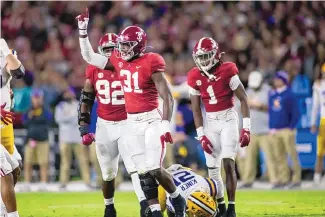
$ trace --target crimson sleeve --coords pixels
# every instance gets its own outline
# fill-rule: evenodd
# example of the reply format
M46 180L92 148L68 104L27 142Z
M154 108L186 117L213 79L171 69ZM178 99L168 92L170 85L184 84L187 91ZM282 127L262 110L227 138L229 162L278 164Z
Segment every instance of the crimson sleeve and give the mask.
M92 83L93 78L93 74L94 70L95 67L91 65L88 65L86 69L85 75L86 79L90 79Z
M187 78L187 82L188 86L196 90L199 90L198 86L197 86L194 74L194 71L192 70L190 71L189 72Z
M166 66L165 62L162 56L158 54L154 53L152 53L151 56L151 71L152 73L157 72L165 72Z
M229 62L227 63L225 63L225 79L228 84L229 84L231 79L233 76L238 74L239 72L237 67L235 63Z

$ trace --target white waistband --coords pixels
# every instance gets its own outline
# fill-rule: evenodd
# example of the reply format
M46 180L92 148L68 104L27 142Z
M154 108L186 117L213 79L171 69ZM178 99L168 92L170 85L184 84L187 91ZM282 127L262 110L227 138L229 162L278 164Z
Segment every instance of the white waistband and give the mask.
M116 121L110 121L103 119L99 117L98 116L97 120L104 123L110 124L114 125L112 124L117 124L126 122L126 120Z
M147 112L145 112L133 114L128 113L127 116L128 119L131 120L136 120L136 121L140 120L144 120L154 118L160 118L161 120L162 116L162 115L160 111L158 110L160 109L154 109L154 110Z
M233 108L229 108L231 109L228 109L216 112L206 112L207 118L216 119L220 119L227 118L227 115L235 111L235 109Z

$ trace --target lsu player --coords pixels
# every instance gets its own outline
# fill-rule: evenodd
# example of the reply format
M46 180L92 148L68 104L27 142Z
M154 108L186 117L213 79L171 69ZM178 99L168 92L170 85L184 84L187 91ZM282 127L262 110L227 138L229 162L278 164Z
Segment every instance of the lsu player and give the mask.
M134 189L140 203L141 209L141 216L144 216L145 211L148 207L145 197L141 188L139 178L135 166L124 147L125 137L122 130L125 128L127 115L126 116L124 95L121 83L115 70L104 70L88 64L86 71L86 78L79 105L79 117L80 131L82 138L83 145L90 145L95 140L96 154L102 173L103 182L102 186L102 190L104 198L105 208L105 212L104 217L112 217L116 216L116 211L114 205L115 179L118 171L119 157L120 153L126 168L132 179ZM114 49L117 45L117 35L113 33L106 33L100 40L98 48L100 54L108 58L110 58ZM90 113L96 96L98 102L97 113L98 117L95 137L89 131L88 126L90 123Z
M102 69L107 68L114 68L118 73L123 85L127 118L126 143L128 151L139 175L141 186L154 217L162 217L161 210L158 200L158 188L157 181L169 192L172 199L176 217L184 217L186 202L179 192L172 180L171 175L161 166L166 152L166 144L172 143L172 139L170 129L170 121L173 109L173 98L167 81L164 75L165 69L165 61L158 53L146 53L147 36L143 29L137 26L131 26L127 27L120 32L118 39L118 46L114 53L110 58L106 58L94 52L89 41L87 33L87 29L89 18L88 8L85 13L77 16L79 31L79 40L82 56L85 61ZM159 95L163 100L163 110L162 115L158 108L158 99Z
M219 216L219 211L216 206L217 184L215 180L209 178L205 178L195 173L190 169L178 164L174 164L169 167L166 171L170 172L177 187L187 202L187 216L192 217L215 217ZM158 187L159 193L159 202L162 208L162 212L167 211L168 217L175 217L174 208L169 197L168 193L160 186Z
M238 76L238 70L235 64L231 62L223 62L221 59L223 53L220 52L218 45L213 38L203 37L195 45L193 51L193 58L196 66L188 72L187 82L188 82L191 101L195 124L198 136L205 154L207 167L208 167L209 177L215 179L218 184L218 196L217 194L218 207L223 216L226 212L226 217L236 217L235 206L235 195L237 184L237 178L235 170L235 159L238 149L238 143L242 147L247 146L250 141L250 115L246 92ZM234 109L234 94L240 100L243 119L243 128L240 133L240 139L238 129L238 115ZM221 176L221 161L223 161L226 177L226 186L228 198L228 210L225 212L223 182ZM201 99L206 109L206 122L204 127L201 108Z
M317 157L316 161L315 168L314 180L315 184L320 184L322 171L323 171L324 166L323 164L325 152L325 62L321 67L320 79L316 80L313 86L313 102L311 118L311 130L312 134L317 132L316 121L318 117L319 112L318 114L320 108L320 114L321 120L320 118L319 133L317 139Z
M10 82L12 78L18 79L23 77L25 73L24 67L21 63L17 58L14 51L10 50L5 40L2 37L0 40L0 67L1 97L1 133L0 158L1 165L0 163L1 189L1 197L6 208L8 217L15 217L19 216L17 209L16 199L15 197L14 186L18 179L20 172L18 161L12 156L14 152L14 137L12 121L13 115L10 111L11 107L11 95Z

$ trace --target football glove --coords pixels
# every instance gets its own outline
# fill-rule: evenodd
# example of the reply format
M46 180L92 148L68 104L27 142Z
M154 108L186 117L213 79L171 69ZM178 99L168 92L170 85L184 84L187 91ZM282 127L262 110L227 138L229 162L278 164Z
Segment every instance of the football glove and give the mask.
M82 35L87 35L87 28L89 20L89 12L87 7L85 13L81 14L76 17L76 19L78 22L79 34Z
M13 112L7 111L5 110L6 104L5 102L1 107L1 121L6 125L11 124L14 118L14 114Z
M241 129L240 136L240 146L243 147L248 146L250 142L250 133L249 129Z
M200 137L200 141L203 149L206 153L211 154L213 153L213 146L209 139L207 138L208 137L204 135Z
M164 142L173 144L173 140L171 135L169 121L165 120L164 120L160 123L162 123L162 130L163 134L160 137L162 145Z

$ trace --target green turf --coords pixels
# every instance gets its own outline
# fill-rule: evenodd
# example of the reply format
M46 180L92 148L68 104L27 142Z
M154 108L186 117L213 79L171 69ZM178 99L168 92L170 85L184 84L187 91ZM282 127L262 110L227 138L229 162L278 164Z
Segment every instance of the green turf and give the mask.
M325 217L325 191L241 191L237 193L237 203L236 207L237 213L237 217L269 217L273 216L280 217L302 217L306 216L315 217ZM27 217L102 217L104 208L102 196L100 192L93 192L91 193L19 193L17 197L20 216ZM116 193L115 201L118 214L119 217L139 217L139 206L136 198L133 193L123 192Z

